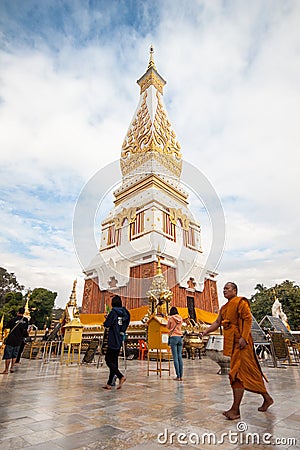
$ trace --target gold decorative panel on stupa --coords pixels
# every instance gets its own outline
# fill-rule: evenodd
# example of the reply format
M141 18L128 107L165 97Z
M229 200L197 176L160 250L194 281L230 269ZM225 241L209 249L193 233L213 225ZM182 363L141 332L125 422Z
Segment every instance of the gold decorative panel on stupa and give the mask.
M156 153L161 155L160 162L178 177L181 173L182 165L180 147L173 129L164 109L158 92L156 92L157 106L154 119L152 123L147 104L147 91L145 91L141 105L136 117L133 121L122 146L121 161L121 166L122 174L124 175L132 171L145 162L144 158L135 158L131 159L132 156L138 154L150 154L152 158Z

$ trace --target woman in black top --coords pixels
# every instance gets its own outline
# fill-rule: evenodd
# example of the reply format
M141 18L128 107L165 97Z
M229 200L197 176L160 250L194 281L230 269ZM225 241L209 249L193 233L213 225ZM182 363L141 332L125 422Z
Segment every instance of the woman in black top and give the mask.
M126 379L120 371L118 367L118 358L127 327L128 327L130 320L130 312L124 307L122 307L122 302L120 297L117 295L112 298L112 309L108 315L104 323L104 327L109 329L108 332L108 345L105 357L106 363L110 370L109 377L107 383L103 388L111 391L113 382L115 375L119 380L119 385L117 389L121 388Z

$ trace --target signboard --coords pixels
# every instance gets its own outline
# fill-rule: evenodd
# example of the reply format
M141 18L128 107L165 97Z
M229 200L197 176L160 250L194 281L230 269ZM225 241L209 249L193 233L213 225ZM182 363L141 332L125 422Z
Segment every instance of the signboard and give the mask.
M168 344L168 342L169 334L167 333L162 333L161 336L162 340L162 344Z
M283 333L285 338L290 340L293 341L295 340L293 336L284 324L280 318L267 315L262 320L259 325L263 327L271 329L271 331L275 331Z
M98 347L99 345L99 339L97 338L92 340L89 343L89 345L83 358L82 363L92 363L94 360L95 355Z
M62 324L60 322L56 324L54 328L48 336L47 339L47 341L52 341L56 339L58 333L61 328Z
M289 359L289 354L288 350L283 333L279 332L271 332L270 334L274 349L274 352L276 359L280 360L280 359L284 360Z
M252 314L252 322L251 333L255 344L265 344L269 342L264 332Z

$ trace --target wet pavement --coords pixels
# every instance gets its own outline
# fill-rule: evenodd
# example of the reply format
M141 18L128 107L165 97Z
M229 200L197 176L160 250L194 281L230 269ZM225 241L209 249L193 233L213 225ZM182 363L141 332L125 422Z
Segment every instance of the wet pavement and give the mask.
M300 449L300 366L290 366L280 368L262 367L269 380L268 388L276 403L265 413L256 411L263 401L261 396L246 391L241 408L241 419L229 422L221 413L231 405L231 391L227 375L218 375L219 365L205 357L200 360L184 359L184 382L174 381L174 371L172 366L171 377L164 371L161 378L153 371L147 377L147 361L127 360L126 379L122 389L102 390L107 380L108 371L105 364L97 369L96 364L84 365L60 365L59 361L54 359L45 364L40 360L22 359L15 372L0 376L0 449L56 450L61 449L114 449L149 450L186 448L191 449L211 449L217 445L223 450L246 449ZM124 370L124 361L120 358L120 369ZM5 362L1 361L0 370L4 369ZM151 360L151 368L155 367L155 362Z

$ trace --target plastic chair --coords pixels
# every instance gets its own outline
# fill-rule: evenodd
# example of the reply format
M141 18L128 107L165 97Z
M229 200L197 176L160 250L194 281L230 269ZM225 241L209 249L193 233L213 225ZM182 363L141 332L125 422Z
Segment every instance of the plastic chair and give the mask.
M144 360L145 358L145 354L147 354L148 349L147 344L144 339L139 339L138 342L139 347L138 358L140 360Z

